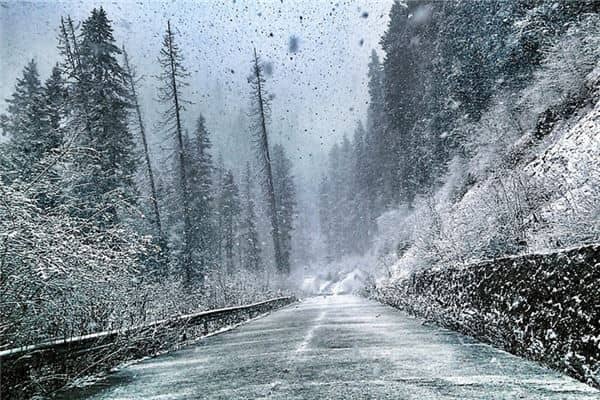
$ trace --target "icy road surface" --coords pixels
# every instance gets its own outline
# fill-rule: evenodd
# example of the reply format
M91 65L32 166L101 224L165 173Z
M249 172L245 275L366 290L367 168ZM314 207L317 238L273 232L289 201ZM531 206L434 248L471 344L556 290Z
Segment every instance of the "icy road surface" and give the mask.
M292 305L226 333L206 338L197 345L124 368L82 392L67 394L70 399L258 399L446 399L599 399L600 393L579 382L451 331L425 325L421 321L389 307L354 296L315 297Z

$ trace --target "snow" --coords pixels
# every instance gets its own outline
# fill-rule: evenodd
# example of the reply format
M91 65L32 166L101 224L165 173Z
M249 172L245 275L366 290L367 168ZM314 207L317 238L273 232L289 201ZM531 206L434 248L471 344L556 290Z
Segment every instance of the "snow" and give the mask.
M534 253L545 254L600 241L600 131L600 102L580 109L568 119L558 121L551 132L542 140L533 140L531 132L519 137L514 131L506 101L499 100L482 118L483 123L467 128L476 130L475 155L469 160L457 156L450 162L443 183L433 195L418 199L413 210L402 208L389 211L377 219L378 235L375 239L372 253L386 264L388 268L379 269L378 282L386 281L385 271L390 269L395 279L402 279L413 271L434 266L441 268L451 265L478 262L492 258ZM599 66L586 76L585 86L598 87ZM545 80L531 84L537 90L544 90ZM400 245L405 249L399 254L395 249ZM506 161L514 158L518 161L511 164ZM530 118L526 112L523 117Z
M219 314L226 313L230 311L245 310L251 309L255 307L277 301L290 299L287 297L280 297L251 304L204 311L177 316L172 318L154 321L152 323L133 326L123 329L104 331L86 335L76 336L69 338L50 341L39 344L24 346L0 351L0 357L21 353L25 353L37 350L44 349L76 342L84 342L96 339L100 339L115 335L121 335L147 328L158 326L177 321L184 321L214 314ZM225 327L211 334L216 334L231 329L230 327Z
M43 86L34 59L29 63L1 120L8 137L0 137L0 193L0 231L4 322L0 323L0 356L9 358L48 348L75 349L131 331L234 310L191 311L253 302L298 287L305 294L320 295L298 308L299 322L283 311L276 327L257 321L233 334L252 337L255 341L215 341L223 348L246 347L215 371L221 397L238 397L245 387L226 387L246 372L235 370L241 364L261 377L256 364L243 364L247 358L276 357L277 349L252 354L265 343L284 346L294 365L260 383L249 377L245 383L259 396L283 397L298 390L316 391L321 397L370 388L402 397L407 382L417 390L404 396L426 397L450 385L453 397L468 397L481 386L491 385L502 393L512 383L498 370L452 375L453 360L465 355L463 339L449 347L440 337L457 339L445 330L424 331L386 310L345 295L373 293L426 269L435 276L469 271L491 259L507 273L521 254L554 254L548 260L569 249L600 241L600 16L589 2L573 5L551 0L532 5L502 3L499 8L461 1L451 3L387 2L386 7L329 5L294 8L246 9L252 16L211 7L207 50L219 48L220 63L200 62L188 39L197 31L185 17L168 20L162 52L157 31L144 47L139 67L155 71L140 88L159 87L158 99L165 114L139 113L154 96L137 97L132 69L125 59L129 88L125 88L117 43L135 30L124 9L94 9L86 22L49 16L47 25L61 23L59 49L43 46L62 60ZM557 350L543 341L560 342L563 333L556 325L542 327L538 339L524 340L535 327L522 322L539 317L521 311L532 304L522 293L503 299L510 287L504 280L492 299L517 314L504 329L517 331L533 354ZM569 346L591 325L587 294L581 290L558 302L555 298L539 301L552 317L562 312L582 321ZM183 369L209 370L224 361L167 355L161 369L179 379ZM493 321L502 313L463 303L448 314L455 321ZM53 370L30 365L34 370L6 386L16 392L34 387L24 380L63 383ZM236 183L242 164L251 159L251 133L259 133L261 166L248 163L242 208ZM34 9L15 3L2 20L39 19ZM354 383L340 373L363 352L370 372L352 364L360 373ZM549 292L559 298L565 278L540 266L535 279L561 279ZM187 130L202 108L202 97L211 104L206 131L202 115L190 140ZM504 365L501 353L465 353L483 364ZM191 397L196 388L184 385L174 393L144 393L149 397ZM37 45L26 28L9 55ZM136 127L140 129L148 176L137 165ZM424 339L411 354L390 327L405 329L403 340ZM588 355L577 349L567 355L566 366L575 370ZM522 383L516 394L543 381L515 372ZM261 26L276 13L285 19L289 27ZM426 308L440 299L435 287L424 295ZM267 173L268 201L259 195L263 172ZM63 7L65 14L83 16L85 6ZM254 46L254 79L244 79ZM156 127L148 148L144 125ZM319 27L325 21L333 22L332 36ZM336 137L326 167L324 150ZM585 340L595 347L598 337L588 332ZM155 368L151 362L136 370L144 374ZM414 355L432 363L415 366ZM419 345L441 352L435 358ZM444 377L429 375L439 365ZM486 276L471 283L479 289ZM140 43L129 43L139 56ZM320 187L315 176L325 173ZM471 366L462 358L458 368ZM323 376L310 376L312 367ZM137 114L125 103L133 101ZM218 165L211 160L222 152Z
M583 186L597 184L600 180L600 168L598 168L600 161L600 101L577 124L556 138L543 153L525 167L527 172L535 176L543 176L547 179L562 179L571 190L579 189Z
M64 394L64 399L182 399L200 395L207 398L260 398L283 399L332 398L401 398L410 400L433 399L505 399L510 398L533 399L596 399L599 391L574 380L456 333L428 325L397 310L358 297L343 295L310 298L297 305L286 308L221 335L201 340L197 345L136 364L123 369L92 386Z
M550 137L544 151L524 168L525 172L533 177L540 186L545 186L551 194L549 201L541 208L539 214L548 224L545 234L557 237L563 242L571 240L567 245L572 245L574 240L600 241L600 221L597 214L600 209L600 101L586 113L572 126ZM546 238L533 237L536 244L535 250L543 250L548 244Z
M358 269L354 269L349 273L341 280L333 285L332 292L335 295L344 294L355 293L364 287L365 283L365 273Z
M414 275L408 279L400 280L378 288L376 294L378 299L438 324L469 334L500 347L508 348L512 353L536 360L598 387L597 352L585 342L586 336L594 336L598 326L593 320L595 299L597 295L595 289L599 244L545 255L536 254L519 257L507 257L470 265L451 268L430 269ZM574 363L569 360L574 357L579 357Z
M300 289L305 293L313 295L318 294L324 295L357 293L364 288L367 278L367 273L359 268L355 268L349 271L339 271L336 273L323 276L319 275L311 275L304 277Z

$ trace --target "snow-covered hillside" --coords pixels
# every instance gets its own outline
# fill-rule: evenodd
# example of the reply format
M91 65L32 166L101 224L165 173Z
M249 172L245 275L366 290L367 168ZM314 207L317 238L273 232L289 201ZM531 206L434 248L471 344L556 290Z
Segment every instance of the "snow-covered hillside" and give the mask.
M467 126L476 136L465 157L455 157L450 164L444 182L434 194L418 198L412 212L401 209L384 214L378 221L380 228L374 251L397 279L416 269L465 263L508 255L550 251L600 241L600 103L598 99L600 68L597 63L593 70L582 75L581 80L548 84L548 77L553 73L550 67L540 72L529 86L517 93L509 94L507 99L498 99L478 123ZM565 116L559 114L549 130L540 135L541 104L532 105L536 101L546 101L546 110L568 110ZM556 98L531 94L552 90L562 94ZM390 234L389 219L395 222L395 234ZM380 268L379 278L385 280L385 269ZM546 62L556 69L557 60ZM376 244L387 243L385 249ZM586 70L579 64L574 67Z
M547 239L551 236L555 243L569 245L585 242L600 241L600 102L580 117L574 126L556 132L547 148L534 160L524 167L524 171L537 181L540 186L545 184L548 189L548 200L538 212L546 225L544 230L546 237L537 237L535 232L530 233L540 246L548 246Z

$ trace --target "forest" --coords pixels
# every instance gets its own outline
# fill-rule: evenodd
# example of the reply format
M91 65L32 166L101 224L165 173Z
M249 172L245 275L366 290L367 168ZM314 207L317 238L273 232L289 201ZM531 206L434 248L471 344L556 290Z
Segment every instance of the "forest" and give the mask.
M321 148L323 161L318 180L302 179L296 152L284 141L273 139L278 97L271 93L273 63L261 57L261 45L245 50L246 64L228 72L247 75L246 96L239 100L246 113L239 141L229 147L213 145L220 133L210 130L211 122L192 105L206 99L194 98L189 90L194 65L185 57L196 49L184 45L187 27L166 17L152 56L142 62L155 64L158 75L139 76L139 62L113 33L114 16L98 5L81 22L66 15L55 22L59 60L48 76L41 76L35 57L23 67L1 116L0 167L0 350L44 341L121 328L197 310L240 304L301 290L306 279L339 280L352 270L360 270L363 281L376 285L425 268L580 246L600 241L600 130L598 121L600 90L600 3L593 0L539 0L443 1L393 1L378 48L361 48L370 55L366 77L367 113L354 112L355 128L331 146ZM252 159L233 164L227 154L248 141ZM144 112L146 102L154 102L162 113L153 117ZM290 58L300 51L297 37L290 37ZM157 95L148 99L141 85L151 86ZM160 150L153 147L152 135L160 136ZM360 18L373 18L365 10Z
M370 98L366 118L358 120L355 131L329 150L327 171L323 176L319 189L320 221L329 261L336 265L376 265L373 277L381 282L424 268L454 265L512 255L551 251L598 242L600 230L600 187L599 130L597 118L600 30L600 3L592 1L456 1L440 2L410 1L393 3L388 27L381 40L383 55L373 50L368 68L368 89Z
M2 297L1 348L12 347L51 338L69 337L156 320L175 313L241 303L271 294L280 278L289 273L291 237L295 207L295 190L290 161L281 145L268 145L269 99L260 58L254 53L248 90L255 123L257 163L247 164L242 174L236 175L211 153L211 138L203 116L185 113L190 100L182 96L182 88L188 85L184 54L168 21L161 46L157 51L161 73L155 77L159 101L163 109L160 128L170 149L156 161L149 149L145 119L140 107L137 70L125 49L117 45L108 15L102 7L92 9L90 16L79 24L67 16L60 21L58 48L63 61L53 67L51 75L42 82L34 59L25 66L2 118L2 129L9 140L2 144L1 163L2 276L0 282ZM263 213L270 215L273 244L267 251L259 240L256 203L267 204ZM186 129L188 118L194 121L192 132Z

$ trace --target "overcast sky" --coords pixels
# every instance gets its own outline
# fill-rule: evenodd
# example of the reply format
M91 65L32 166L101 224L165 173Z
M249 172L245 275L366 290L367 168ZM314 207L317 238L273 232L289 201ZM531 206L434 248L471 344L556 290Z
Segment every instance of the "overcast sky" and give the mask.
M272 131L275 139L284 144L295 161L297 173L321 164L323 151L345 134L352 135L356 120L365 118L367 102L367 66L372 48L379 51L379 40L386 27L392 0L330 1L321 0L221 1L81 1L40 2L2 1L0 9L0 65L2 80L0 88L0 110L6 110L4 99L11 95L16 79L29 59L33 58L37 61L43 80L47 77L53 64L59 60L56 47L57 30L61 16L70 15L76 22L86 18L93 7L102 5L112 21L117 42L125 45L139 71L144 77L141 94L145 116L152 130L155 151L160 151L161 131L155 128L160 109L156 102L156 62L167 20L176 27L188 70L192 73L187 98L195 103L187 109L187 119L189 128L199 112L204 113L219 152L231 152L245 143L246 132L239 132L248 104L248 78L253 46L265 61L272 65L273 74L268 81L268 88L273 95ZM225 154L226 160L232 160L231 154Z

